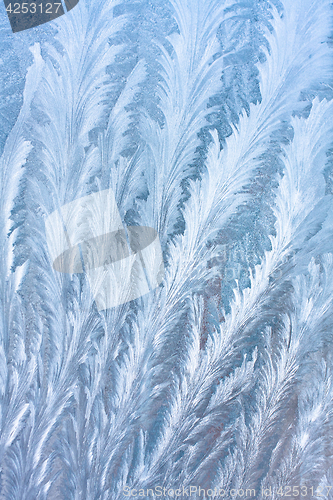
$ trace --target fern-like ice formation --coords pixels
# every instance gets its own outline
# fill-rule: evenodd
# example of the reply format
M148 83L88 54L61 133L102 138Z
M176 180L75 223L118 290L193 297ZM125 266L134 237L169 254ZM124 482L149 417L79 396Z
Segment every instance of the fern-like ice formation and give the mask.
M295 486L306 498L332 495L333 451L330 436L332 429L332 237L332 53L331 42L332 16L330 0L204 0L138 0L81 0L73 10L50 24L24 33L9 35L2 12L0 41L20 63L13 88L3 84L1 124L1 231L0 454L0 498L4 500L123 500L130 495L159 497L158 485L166 498L174 498L170 489L197 487L191 498L202 498L198 490L249 492L255 490L257 498L280 498ZM68 202L104 189L113 190L123 222L157 229L164 255L165 275L162 285L144 297L105 311L98 311L85 274L61 274L53 269L46 241L45 218Z

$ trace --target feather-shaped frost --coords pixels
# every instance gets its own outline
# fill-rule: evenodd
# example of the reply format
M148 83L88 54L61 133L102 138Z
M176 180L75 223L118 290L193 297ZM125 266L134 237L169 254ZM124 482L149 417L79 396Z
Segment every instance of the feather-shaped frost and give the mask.
M272 486L275 499L279 488L312 480L325 489L332 477L331 422L331 270L332 199L325 181L330 175L326 160L332 139L330 88L332 75L330 46L331 14L329 0L219 2L194 0L162 2L81 2L52 24L53 38L38 31L42 43L33 46L34 62L27 72L22 109L1 156L3 252L1 262L2 290L0 362L1 472L0 499L125 499L124 485L140 491L159 485L172 488L195 485L205 488L255 488L262 499L261 489ZM99 313L84 275L64 275L53 270L46 242L44 218L70 201L103 189L113 189L122 222L155 227L162 242L166 271L162 286L138 300ZM228 265L240 264L230 250L242 251L243 275L249 279L227 280ZM259 221L262 235L243 222L251 218ZM222 254L221 240L227 243L228 259ZM96 210L92 218L97 224L103 214ZM77 226L76 237L84 230Z

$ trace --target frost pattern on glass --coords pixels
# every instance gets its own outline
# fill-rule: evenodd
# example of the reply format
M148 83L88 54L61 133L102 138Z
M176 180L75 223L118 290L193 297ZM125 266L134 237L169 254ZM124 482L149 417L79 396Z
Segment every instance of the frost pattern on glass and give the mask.
M12 34L4 5L0 10L1 75L0 132L1 211L0 466L0 500L124 500L129 497L200 498L225 491L225 498L238 497L276 500L290 494L307 498L332 498L333 474L332 419L333 235L332 164L333 121L332 10L330 0L137 0L81 0L71 11L43 26ZM111 307L105 307L112 288L104 285L105 277L130 288L124 270L133 269L134 283L146 284L148 292L126 302L117 298ZM88 214L79 222L72 208L97 197L113 192L110 210L100 212L101 203L91 203ZM104 267L119 263L119 275L105 276ZM105 215L113 216L118 211L111 228ZM140 254L142 238L150 242ZM157 272L163 257L163 277ZM127 267L126 259L138 260Z

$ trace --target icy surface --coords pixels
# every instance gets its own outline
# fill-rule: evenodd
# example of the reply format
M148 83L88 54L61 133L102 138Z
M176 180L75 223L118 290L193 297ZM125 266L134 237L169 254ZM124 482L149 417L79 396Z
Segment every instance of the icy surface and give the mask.
M333 498L332 396L333 256L332 144L333 140L332 10L329 0L154 0L150 1L82 0L68 13L43 26L12 34L4 5L0 9L0 155L1 194L0 455L0 500L123 500L129 497L175 498L175 490L191 492L191 498L204 498L199 489L225 492L225 499L255 489L257 499L279 499L298 486L303 498ZM165 275L160 286L137 299L100 311L87 273L62 273L54 269L47 234L47 219L68 204L105 190L112 190L122 224L156 229L163 253ZM72 241L81 241L86 226L68 217ZM155 267L159 256L156 250L144 254L146 268ZM61 217L54 229L66 248ZM106 223L96 207L96 228Z

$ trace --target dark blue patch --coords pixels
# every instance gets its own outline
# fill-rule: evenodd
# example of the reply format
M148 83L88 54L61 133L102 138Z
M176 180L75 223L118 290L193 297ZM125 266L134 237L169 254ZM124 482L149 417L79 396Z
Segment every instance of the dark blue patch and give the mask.
M25 2L20 0L18 1L4 0L4 3L13 33L29 29L51 21L61 16L65 13L61 0L56 1L50 0L41 0ZM66 9L71 10L80 0L65 0Z

